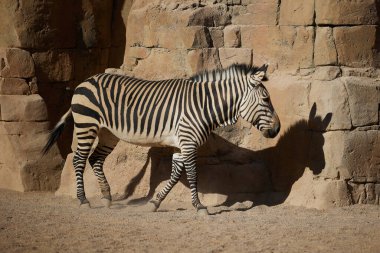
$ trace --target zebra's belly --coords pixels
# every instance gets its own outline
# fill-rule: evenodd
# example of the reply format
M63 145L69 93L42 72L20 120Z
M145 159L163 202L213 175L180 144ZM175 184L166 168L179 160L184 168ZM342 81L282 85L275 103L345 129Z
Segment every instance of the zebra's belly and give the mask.
M178 138L174 135L176 134L172 133L163 134L160 136L146 136L143 132L142 134L138 133L124 133L113 129L109 129L114 135L120 139L129 143L141 146L156 147L174 147L179 148L179 143Z

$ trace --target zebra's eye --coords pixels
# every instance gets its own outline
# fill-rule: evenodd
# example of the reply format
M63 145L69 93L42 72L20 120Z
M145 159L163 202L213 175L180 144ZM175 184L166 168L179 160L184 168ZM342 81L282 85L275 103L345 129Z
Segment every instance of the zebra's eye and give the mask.
M255 79L254 79L252 75L249 80L250 87L251 85L252 87L253 88L259 86L260 82L259 82Z
M270 99L268 92L266 92L265 90L263 91L261 97L262 95L262 100L267 103L271 100Z

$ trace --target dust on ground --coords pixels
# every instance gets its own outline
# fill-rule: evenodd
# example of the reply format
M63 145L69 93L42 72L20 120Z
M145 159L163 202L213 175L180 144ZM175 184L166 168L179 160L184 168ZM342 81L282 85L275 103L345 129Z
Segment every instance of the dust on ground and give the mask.
M323 211L293 207L282 205L270 207L266 206L254 206L245 211L244 203L230 207L217 207L209 208L210 216L198 216L194 209L188 206L181 208L176 205L164 203L160 211L153 213L144 212L143 207L127 205L126 201L115 202L111 209L104 208L99 199L92 199L92 209L79 208L75 199L55 196L51 193L22 193L0 190L0 252L380 252L380 207L372 205L359 205Z

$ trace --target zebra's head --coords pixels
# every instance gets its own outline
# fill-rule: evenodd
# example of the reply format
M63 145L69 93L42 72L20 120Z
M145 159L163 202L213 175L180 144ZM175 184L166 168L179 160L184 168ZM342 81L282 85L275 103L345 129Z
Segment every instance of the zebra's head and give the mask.
M272 138L276 137L280 130L280 121L276 112L271 102L269 93L262 83L267 71L268 65L265 64L261 67L257 69L254 69L248 72L246 77L247 79L247 85L248 87L243 97L242 102L240 109L240 114L242 118L251 123L267 138Z

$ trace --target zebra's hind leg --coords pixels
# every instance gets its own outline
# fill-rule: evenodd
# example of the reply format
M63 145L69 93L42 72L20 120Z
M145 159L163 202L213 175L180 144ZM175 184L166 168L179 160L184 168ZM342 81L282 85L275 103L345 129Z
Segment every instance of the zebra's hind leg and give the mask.
M90 153L82 152L78 150L74 152L73 163L75 170L77 189L77 197L80 202L80 206L83 207L90 207L90 204L85 195L83 178L83 174L85 169L86 161L89 154Z
M84 187L83 175L85 168L87 159L90 153L93 144L96 138L98 131L97 126L93 125L87 128L77 128L76 126L74 130L78 139L77 149L74 154L73 163L75 170L77 189L77 197L80 202L80 206L86 207L90 207L90 204L86 197Z
M183 170L184 166L184 164L182 156L180 153L174 153L172 157L172 166L171 175L169 180L164 188L156 195L155 199L151 200L149 204L150 206L151 204L151 210L149 211L156 211L159 207L161 203L166 197L167 195L174 186L175 185L176 185L179 180Z
M102 196L102 201L104 205L108 208L111 206L112 202L111 191L110 187L103 170L103 165L106 158L112 151L117 144L119 139L113 135L106 129L101 129L99 133L99 141L97 146L92 154L89 159L89 162L93 169L94 173L97 178L101 190Z

